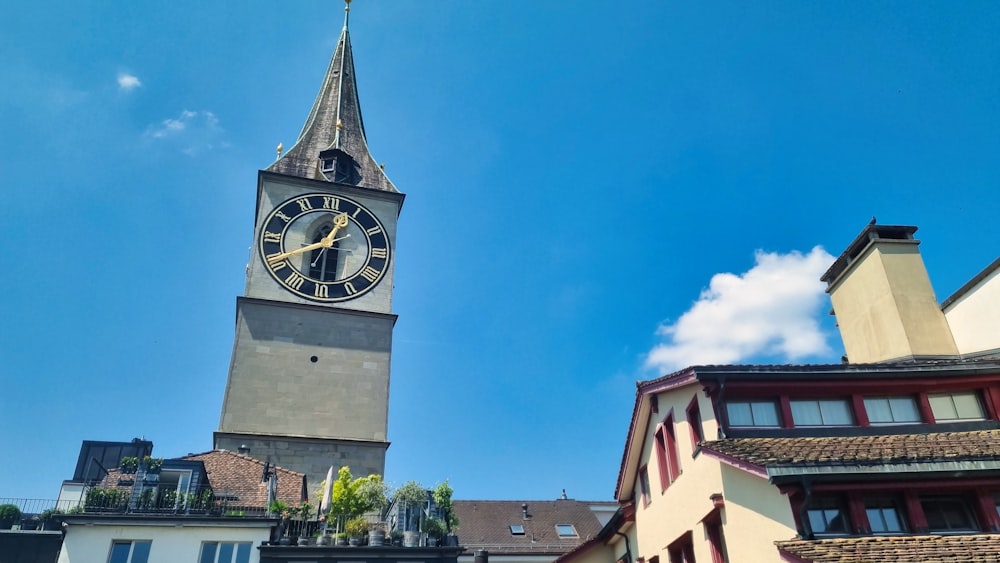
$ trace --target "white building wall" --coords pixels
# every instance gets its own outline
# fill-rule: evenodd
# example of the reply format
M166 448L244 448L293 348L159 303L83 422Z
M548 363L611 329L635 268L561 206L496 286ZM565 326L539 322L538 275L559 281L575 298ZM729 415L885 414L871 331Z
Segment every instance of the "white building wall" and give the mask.
M971 354L984 351L1000 349L1000 296L1000 268L999 266L971 288L960 298L949 304L944 311L945 316L960 354Z
M232 525L187 524L176 520L170 520L157 525L133 524L108 524L103 522L73 523L68 524L58 563L98 563L107 561L113 540L145 540L152 541L148 563L197 562L203 542L251 542L250 563L259 563L259 552L257 548L261 542L269 539L271 523L267 522L243 523L239 528ZM255 527L245 527L250 523Z

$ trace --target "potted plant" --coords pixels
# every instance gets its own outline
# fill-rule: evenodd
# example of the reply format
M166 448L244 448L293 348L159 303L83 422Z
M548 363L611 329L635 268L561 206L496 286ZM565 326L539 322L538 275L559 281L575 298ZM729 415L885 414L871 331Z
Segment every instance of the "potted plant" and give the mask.
M40 513L39 518L41 521L43 530L60 530L60 519L57 517L65 513L57 508L49 508Z
M159 474L162 467L163 462L163 458L154 458L148 455L143 458L142 463L145 469L146 473L154 475Z
M412 480L405 483L396 490L393 497L398 506L407 512L417 509L423 508L427 501L427 492L425 488L417 482ZM403 547L416 547L419 543L419 534L416 530L419 520L420 515L418 511L416 514L408 514L403 523L404 532L403 543Z
M380 521L381 522L369 523L368 530L369 545L375 547L380 547L385 545L386 532L384 523Z
M367 520L362 516L358 516L348 520L345 524L345 531L349 539L350 546L361 546L363 538L368 528Z
M10 504L2 504L0 507L0 530L7 530L11 528L15 522L19 521L21 517L21 511L16 505Z
M437 485L432 494L434 502L441 514L445 530L444 544L448 546L458 546L458 539L454 532L457 530L458 523L458 519L454 511L454 505L452 500L453 490L450 486L447 480Z
M125 474L135 474L139 465L139 461L138 457L132 456L125 456L120 459L119 468L120 473Z
M303 546L309 544L308 527L307 523L314 513L312 505L307 501L303 501L299 508L295 511L300 521L301 521L298 541L298 545Z
M428 517L423 520L422 525L423 532L427 535L427 547L437 547L439 541L445 532L444 524L436 518Z
M392 546L401 547L404 535L401 530L392 530L389 535L389 539Z
M21 520L21 530L37 530L40 525L40 518L36 515L32 515Z
M346 532L338 532L334 534L334 541L335 545L340 546L344 546L348 545L348 540Z

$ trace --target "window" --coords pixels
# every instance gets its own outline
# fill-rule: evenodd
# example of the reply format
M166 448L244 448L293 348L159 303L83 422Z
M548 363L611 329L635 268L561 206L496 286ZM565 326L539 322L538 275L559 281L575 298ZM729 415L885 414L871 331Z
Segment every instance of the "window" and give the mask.
M791 400L790 404L793 421L796 426L849 426L855 424L849 402L845 399L808 399L806 400Z
M940 422L971 420L981 420L985 418L984 411L978 395L975 391L968 391L955 393L935 394L927 395L935 421Z
M639 471L639 479L640 491L643 503L643 507L649 505L651 501L649 479L647 466L642 466Z
M654 446L656 450L659 472L661 491L665 489L680 476L680 467L673 418L671 414L657 430L654 435Z
M509 525L510 531L512 535L524 535L525 533L524 526L519 524L513 524Z
M699 442L704 441L703 425L700 413L700 409L697 396L696 395L686 409L686 415L690 428L692 443L693 448L697 448Z
M328 248L319 248L310 252L309 273L310 277L317 279L324 282L329 282L337 279L337 266L339 254L339 243L334 242L332 247ZM325 224L319 230L313 238L313 243L318 243L331 232L333 228L332 224Z
M920 501L928 526L929 531L933 533L943 533L979 531L978 525L969 506L962 497L951 496L931 496L927 497L921 497Z
M251 542L207 542L202 545L201 556L198 563L249 563L251 550Z
M712 563L727 563L728 559L726 551L720 512L716 512L712 517L704 519L705 534L708 540L709 544Z
M570 524L556 524L555 526L557 533L560 538L575 538L579 536L574 526Z
M151 547L151 541L114 540L112 544L108 562L111 563L147 563Z
M780 426L777 406L774 400L740 400L727 402L727 412L730 426L765 427L776 427Z
M839 497L831 496L821 496L814 499L807 510L808 521L813 535L847 535L850 529L846 511Z
M907 532L903 515L902 505L897 498L881 496L864 499L864 505L871 532L875 534L890 534Z
M921 422L921 418L916 401L913 397L900 396L896 397L864 397L864 403L869 422L873 425L888 424L917 423Z
M335 159L331 158L323 158L322 161L322 171L326 172L335 171Z
M667 547L670 563L695 563L694 553L693 536L692 532L688 531L679 538L673 542Z

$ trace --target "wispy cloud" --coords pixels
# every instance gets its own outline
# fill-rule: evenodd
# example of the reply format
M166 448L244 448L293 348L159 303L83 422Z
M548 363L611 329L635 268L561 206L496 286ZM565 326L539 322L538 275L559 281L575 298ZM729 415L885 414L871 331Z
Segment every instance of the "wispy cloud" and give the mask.
M230 146L222 137L224 132L219 123L219 119L210 111L197 111L183 110L178 117L165 119L159 123L148 128L144 134L145 137L156 140L176 142L180 151L191 156L216 149Z
M806 255L796 251L785 254L756 251L755 266L743 274L721 273L713 276L708 289L703 290L697 301L675 322L662 324L656 332L666 340L655 346L646 356L646 367L663 372L673 371L689 365L737 363L759 355L780 356L789 361L798 360L808 356L829 353L826 337L817 321L826 303L824 284L818 279L835 259L818 245Z
M125 73L120 73L116 79L120 89L127 92L141 86L139 78L133 75Z

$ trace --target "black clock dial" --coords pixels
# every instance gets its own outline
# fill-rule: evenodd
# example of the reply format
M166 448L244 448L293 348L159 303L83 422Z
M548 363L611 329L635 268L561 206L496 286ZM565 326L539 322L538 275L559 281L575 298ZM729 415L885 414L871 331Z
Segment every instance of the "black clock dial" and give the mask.
M374 288L384 276L390 263L391 251L386 231L376 216L361 204L346 197L317 193L296 196L278 204L265 219L258 238L258 248L265 267L273 278L287 290L303 298L320 302L336 302L349 300L360 296Z

